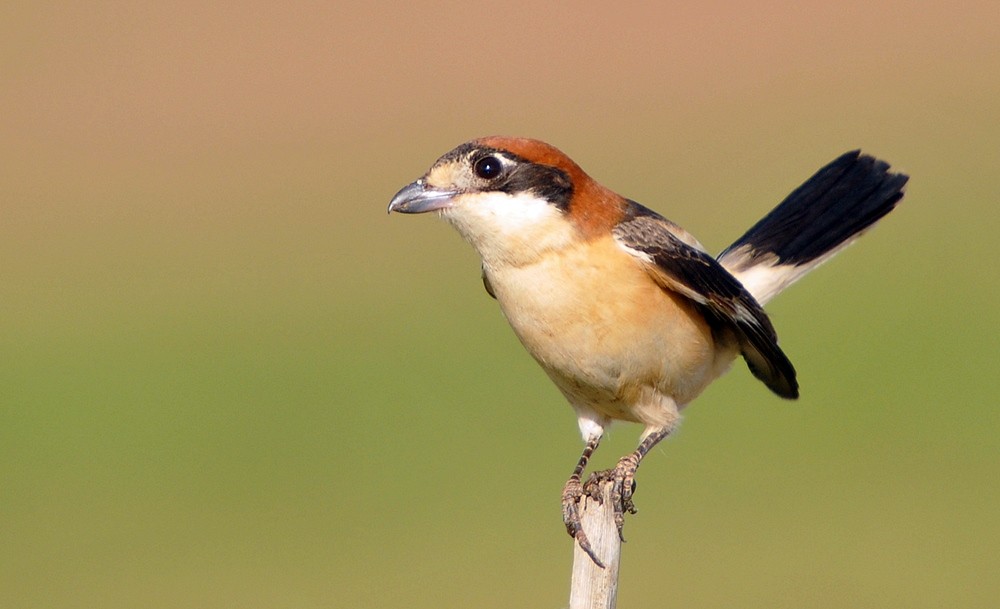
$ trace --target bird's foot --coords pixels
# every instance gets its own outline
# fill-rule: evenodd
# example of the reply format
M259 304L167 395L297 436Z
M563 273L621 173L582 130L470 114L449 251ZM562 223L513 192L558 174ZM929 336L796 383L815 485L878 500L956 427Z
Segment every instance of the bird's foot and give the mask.
M636 488L635 476L641 457L636 453L632 453L619 460L615 468L592 473L583 488L582 494L594 496L595 492L600 497L600 487L602 483L608 482L612 483L611 497L614 519L620 539L624 542L623 532L624 518L625 513L635 514L637 511L632 498Z
M584 496L588 496L600 502L602 498L599 486L588 483L586 488L581 483L579 475L573 474L565 485L562 494L562 504L563 520L568 533L597 566L603 569L605 565L596 555L582 526L580 514L580 503Z

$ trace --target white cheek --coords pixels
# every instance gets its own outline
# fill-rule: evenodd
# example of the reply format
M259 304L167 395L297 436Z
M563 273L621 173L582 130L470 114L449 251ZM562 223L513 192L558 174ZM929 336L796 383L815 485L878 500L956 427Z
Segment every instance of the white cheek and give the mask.
M572 225L558 208L544 200L528 194L510 195L494 192L474 196L466 195L449 208L443 210L442 214L479 253L486 264L512 263L517 264L527 262L546 251L562 247L569 243L574 235Z

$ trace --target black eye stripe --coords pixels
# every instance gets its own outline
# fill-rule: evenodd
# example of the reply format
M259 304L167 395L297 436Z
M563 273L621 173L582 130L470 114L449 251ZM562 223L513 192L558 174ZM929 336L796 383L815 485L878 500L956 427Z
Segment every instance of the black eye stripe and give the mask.
M526 162L515 167L498 187L499 190L512 194L530 192L539 197L543 198L564 211L568 210L573 191L572 181L565 172L556 167Z
M479 179L491 183L485 189L494 190L514 195L529 192L547 200L554 205L564 211L568 210L573 191L572 181L567 173L557 167L535 163L509 152L486 148L475 148L467 146L452 152L450 156L455 157L465 156L472 164L472 173Z

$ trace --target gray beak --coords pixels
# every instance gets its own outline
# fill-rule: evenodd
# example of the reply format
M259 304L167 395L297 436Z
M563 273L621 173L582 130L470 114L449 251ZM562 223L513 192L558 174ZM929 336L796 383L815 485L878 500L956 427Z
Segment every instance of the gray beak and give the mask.
M438 210L448 207L451 203L452 198L458 194L456 191L439 190L428 187L425 181L421 178L403 188L394 196L389 205L387 211L413 214L422 213Z

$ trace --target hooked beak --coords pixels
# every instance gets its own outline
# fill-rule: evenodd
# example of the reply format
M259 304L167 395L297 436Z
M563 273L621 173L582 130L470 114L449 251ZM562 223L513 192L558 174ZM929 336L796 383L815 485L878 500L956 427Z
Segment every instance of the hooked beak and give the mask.
M387 209L388 214L394 211L412 214L423 213L442 209L450 206L453 197L457 195L456 191L439 190L429 187L422 178L404 187L394 196Z

